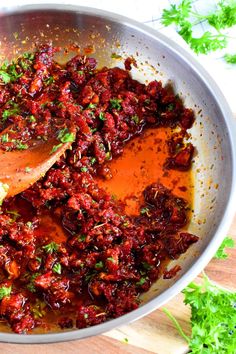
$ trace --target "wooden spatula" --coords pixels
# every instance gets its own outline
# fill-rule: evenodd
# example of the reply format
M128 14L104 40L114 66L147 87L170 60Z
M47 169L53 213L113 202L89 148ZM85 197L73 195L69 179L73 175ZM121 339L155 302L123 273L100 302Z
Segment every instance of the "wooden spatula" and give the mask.
M52 138L47 141L41 141L26 150L22 150L4 151L0 149L0 201L7 196L8 197L13 196L25 190L42 177L59 158L71 145L71 142L60 144L56 138ZM0 134L1 136L4 132Z

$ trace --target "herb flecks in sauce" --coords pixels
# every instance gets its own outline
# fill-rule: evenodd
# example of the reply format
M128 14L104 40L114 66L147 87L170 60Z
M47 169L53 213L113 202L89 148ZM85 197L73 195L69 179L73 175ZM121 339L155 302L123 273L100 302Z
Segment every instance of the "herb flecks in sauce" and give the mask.
M147 291L154 282L162 276L174 277L179 268L165 272L165 268L170 259L176 259L199 239L185 230L189 220L189 207L178 181L184 181L188 184L194 147L186 140L194 119L192 110L184 107L181 101L157 80L145 85L132 79L129 71L132 65L136 66L135 58L126 58L125 70L118 68L105 68L97 71L95 58L78 55L63 66L54 61L53 56L56 49L44 44L33 53L25 54L13 63L2 66L0 73L1 95L0 120L0 132L11 125L9 131L1 136L0 147L6 150L29 148L31 139L47 141L53 134L57 140L50 153L54 153L64 144L71 143L71 150L67 150L44 176L27 190L2 204L0 216L1 243L0 252L0 267L4 275L1 279L2 298L0 302L1 316L15 333L26 333L50 321L62 328L82 328L95 325L133 310L139 306L141 293ZM121 197L116 189L109 191L102 188L103 181L108 184L114 180L112 166L124 157L126 147L136 149L135 141L148 142L146 132L152 132L150 145L144 144L148 154L155 157L161 164L162 176L157 176L153 179L146 179L143 159L137 174L144 182L137 196L134 181L130 181L122 190L133 193L128 198L135 198L138 206L135 214L126 211L128 201ZM134 151L129 150L133 161L142 149L141 145ZM0 197L7 194L7 186L0 184ZM131 162L125 171L130 172L135 164ZM172 185L167 183L166 176L171 176ZM25 173L31 173L30 166L25 166ZM148 156L145 163L149 166Z

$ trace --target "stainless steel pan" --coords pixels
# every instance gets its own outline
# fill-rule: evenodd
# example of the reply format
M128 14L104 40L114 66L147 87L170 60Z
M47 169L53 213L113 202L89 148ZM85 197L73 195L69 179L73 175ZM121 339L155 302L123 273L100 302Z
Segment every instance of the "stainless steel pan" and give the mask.
M20 53L31 50L36 41L43 43L48 40L52 40L54 45L67 45L76 41L81 47L93 46L95 50L94 56L98 59L100 64L109 66L122 65L122 62L110 58L113 52L124 56L133 55L137 61L140 69L133 71L132 75L142 81L156 79L168 83L169 79L174 85L176 92L180 92L186 104L195 110L197 119L191 131L193 143L197 148L197 154L194 160L194 180L195 186L194 213L188 230L200 236L200 240L182 257L178 261L182 268L181 272L175 279L158 281L142 298L143 302L140 308L124 316L93 327L80 330L43 334L20 335L0 332L0 341L20 343L40 343L64 341L86 337L104 332L128 322L133 321L149 313L169 300L179 292L203 269L213 256L227 232L236 209L235 205L236 197L236 152L235 143L236 131L231 112L223 95L213 80L197 61L175 43L163 35L132 20L107 12L89 8L53 4L55 5L38 5L18 7L0 12L0 61L13 58Z

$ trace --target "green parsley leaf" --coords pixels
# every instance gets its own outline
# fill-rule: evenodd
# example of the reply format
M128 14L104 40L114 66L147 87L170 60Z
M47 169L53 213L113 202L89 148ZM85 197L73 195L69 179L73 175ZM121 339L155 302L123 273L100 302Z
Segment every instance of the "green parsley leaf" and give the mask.
M62 268L60 263L55 263L52 269L53 271L54 272L58 274L61 274Z
M52 254L52 253L57 251L59 247L59 245L57 243L53 242L52 242L48 244L43 246L42 248L45 249L46 252Z
M28 280L29 280L28 284L26 285L27 289L33 293L36 292L35 284L34 280L35 282L36 277L37 277L42 274L39 273L37 272L35 273L31 276L30 277Z
M135 122L135 124L139 124L139 119L138 115L135 115L131 117L131 120Z
M65 129L60 130L57 137L59 141L61 141L63 143L70 142L74 142L75 138L74 134L70 132L69 132L68 128L63 128Z
M52 84L52 82L53 84L55 80L54 80L53 76L49 76L46 80L44 80L45 85L48 86Z
M164 26L168 26L173 23L177 24L181 24L182 23L190 16L191 6L191 0L184 0L178 5L179 6L171 4L170 9L164 9L162 14L162 18L161 21Z
M86 239L86 235L82 234L78 236L78 241L80 242L84 242Z
M189 45L193 51L198 54L200 53L204 54L224 48L227 46L227 35L219 32L222 29L230 27L236 24L236 4L235 0L221 0L218 4L217 10L211 13L204 15L192 11L192 0L183 0L178 6L172 4L169 9L165 9L162 14L162 22L165 26L169 26L171 24L176 24L178 32ZM193 26L201 21L208 21L209 25L215 28L218 33L212 33L209 31L204 32L202 36L198 38L193 37Z
M176 106L172 103L170 103L169 105L168 103L167 110L169 111L173 111L175 107Z
M143 278L143 277L137 282L136 283L137 286L141 286L146 282L146 278Z
M2 70L0 70L0 77L4 83L4 84L8 84L11 80L11 76L6 72Z
M233 239L227 236L223 241L221 245L215 255L214 258L221 259L226 259L228 256L226 252L225 253L225 248L233 248L235 244Z
M81 172L87 172L88 170L88 168L86 167L81 167L80 171L81 169Z
M115 263L115 261L113 257L108 257L107 260L113 263Z
M90 164L93 165L96 163L96 158L94 157L92 157L90 161Z
M113 98L115 99L110 99L111 108L119 110L121 110L121 105L119 104L123 101L121 99Z
M1 300L5 297L10 295L12 289L11 285L10 287L6 287L4 286L0 288L0 300Z
M63 144L61 143L57 145L54 145L50 153L51 154L57 151Z
M235 328L236 318L236 292L231 292L220 287L210 281L208 277L204 273L204 276L202 284L191 283L182 291L184 295L184 303L190 306L191 310L191 324L192 330L190 338L184 333L180 325L167 309L163 311L171 318L179 332L187 342L192 353L200 354L203 353L209 354L222 353L235 353L236 343L236 332Z
M34 53L26 52L27 53L23 53L22 57L31 61L33 60L35 56Z
M206 31L201 37L197 38L193 38L193 37L187 42L190 46L195 52L195 53L200 54L198 53L206 54L212 51L216 51L216 50L225 48L227 45L227 39L225 35L221 34L217 34L215 35L208 31Z
M203 18L207 19L208 23L212 26L218 30L229 28L236 24L236 2L234 1L228 1L223 0L218 3L218 7L217 10L213 13L206 16Z
M26 144L23 144L21 141L17 140L15 145L16 149L21 150L25 150L29 148L30 147Z
M142 214L147 214L149 212L149 208L147 207L143 208L140 210L141 215Z
M96 108L96 104L90 103L87 108L90 109Z
M111 56L112 59L122 59L122 56L118 54L114 53L112 53Z
M4 134L3 134L1 138L2 143L8 142L9 141L9 137L8 133Z
M29 121L32 122L36 122L36 118L32 115L29 116Z
M144 269L149 270L153 268L151 265L146 262L142 262L142 264L144 268Z
M95 264L95 268L102 268L104 266L102 261L100 261Z
M107 151L109 152L106 152L106 160L110 160L112 156L111 151Z
M106 120L104 112L100 112L99 115L99 119L103 121L105 121Z
M236 54L230 55L232 54L225 54L224 56L224 60L225 59L227 63L234 64L236 64Z
M9 117L13 116L19 113L19 109L17 105L15 105L15 107L11 109L5 110L3 111L2 116L2 121L6 121Z

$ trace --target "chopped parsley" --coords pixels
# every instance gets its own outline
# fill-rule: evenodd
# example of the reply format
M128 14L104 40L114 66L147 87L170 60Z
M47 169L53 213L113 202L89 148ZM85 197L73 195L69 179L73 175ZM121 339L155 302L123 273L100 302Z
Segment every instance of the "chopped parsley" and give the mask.
M9 137L8 133L4 134L3 134L1 138L2 143L5 143L9 141Z
M96 163L96 158L94 157L92 157L90 161L90 164L93 165Z
M111 151L107 151L109 152L106 152L106 160L110 160L112 155L111 156Z
M48 86L52 84L55 80L54 80L53 76L49 76L44 82L46 86Z
M59 245L57 243L53 242L52 242L48 244L43 246L42 248L48 253L52 254L52 253L57 251L59 247Z
M86 235L82 234L78 236L78 241L80 242L84 242L86 239Z
M112 53L111 56L112 59L120 59L123 57L121 55L114 53Z
M119 110L121 110L121 104L119 104L123 101L121 99L113 98L115 99L110 99L111 108Z
M36 118L31 114L29 117L29 121L32 123L36 122Z
M2 114L2 121L6 121L8 118L17 114L19 114L19 108L17 104L14 104L14 107L10 109L4 110Z
M54 145L50 153L51 154L57 151L63 144L61 143L57 145Z
M10 287L6 287L4 286L0 288L0 300L1 300L5 297L10 295L12 289L11 285Z
M175 107L173 103L169 103L171 104L168 104L167 109L169 111L173 111Z
M100 112L99 115L99 119L103 121L105 121L106 120L104 112Z
M60 263L55 263L52 269L53 271L54 272L58 274L61 274L62 268Z
M57 137L59 141L63 142L61 143L74 142L75 139L75 135L73 133L69 132L68 128L63 128L65 129L60 130Z
M27 53L23 53L22 57L31 61L33 60L35 56L34 53L26 52Z
M88 170L88 168L86 167L81 167L80 171L81 169L81 172L87 172Z
M17 140L15 145L16 149L21 150L25 150L29 148L28 144L23 144L21 141Z
M141 215L142 214L147 214L149 212L149 208L147 207L143 208L140 210Z
M100 261L95 264L95 268L102 268L104 266L102 261Z
M7 83L11 82L11 76L6 72L2 70L0 70L0 77L2 80L4 84L9 84Z
M146 262L142 262L142 264L144 268L144 269L149 270L153 268L151 265Z
M90 109L96 108L96 104L90 103L87 108Z
M36 273L31 276L30 275L29 282L26 286L29 291L33 293L36 292L35 284L34 282L36 277L40 276L41 274L37 272Z
M136 283L137 286L141 286L146 282L146 278L143 277L137 282Z
M139 119L138 115L135 115L131 117L131 120L135 122L137 125L139 123Z
M113 263L115 263L115 261L113 257L108 257L107 260Z

